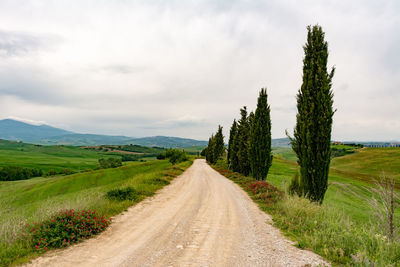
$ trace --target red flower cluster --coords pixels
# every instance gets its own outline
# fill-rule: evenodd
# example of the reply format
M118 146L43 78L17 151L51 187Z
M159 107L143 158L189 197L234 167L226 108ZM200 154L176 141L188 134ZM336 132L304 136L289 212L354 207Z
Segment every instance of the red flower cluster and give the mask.
M84 239L101 232L110 224L111 220L98 215L96 211L88 211L84 210L80 211L70 210L66 210L57 213L48 220L41 223L35 223L30 226L27 224L28 231L32 236L33 244L36 250L47 251L48 247L57 248L67 246L82 239Z
M213 166L214 169L224 176L232 180L238 184L257 200L262 202L268 205L274 203L278 201L283 198L284 193L277 188L271 185L264 181L260 181L254 182L254 179L232 171L217 166Z
M254 195L255 198L262 201L267 204L270 204L275 203L283 197L283 192L280 191L280 190L264 181L258 181L250 184L248 188L250 192Z

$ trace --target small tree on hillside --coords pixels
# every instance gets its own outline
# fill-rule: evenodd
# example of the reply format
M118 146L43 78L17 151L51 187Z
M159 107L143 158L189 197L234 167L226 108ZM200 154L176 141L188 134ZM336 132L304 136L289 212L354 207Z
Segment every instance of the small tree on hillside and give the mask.
M273 157L271 150L271 127L270 112L270 108L268 104L268 98L266 89L261 89L258 100L257 106L252 124L250 148L250 156L251 168L253 177L259 180L265 180L272 162Z
M245 105L240 111L241 113L241 117L238 123L238 132L237 136L238 148L238 158L239 172L247 176L250 172L249 149L249 140L250 132L249 134L250 128L249 121L247 115L247 109Z
M331 135L333 111L333 94L331 89L334 72L334 68L329 72L327 71L328 53L328 43L324 40L325 34L320 26L317 25L312 27L308 26L307 42L304 47L305 56L303 60L303 82L297 96L297 107L298 111L296 125L294 131L294 138L291 138L292 147L298 157L298 161L300 168L300 183L303 187L304 194L312 201L322 203L328 184L328 179L331 151Z
M237 133L237 125L236 120L234 120L230 130L229 140L228 145L228 153L227 158L228 166L232 165L231 164L232 150L233 146L233 142L234 138Z

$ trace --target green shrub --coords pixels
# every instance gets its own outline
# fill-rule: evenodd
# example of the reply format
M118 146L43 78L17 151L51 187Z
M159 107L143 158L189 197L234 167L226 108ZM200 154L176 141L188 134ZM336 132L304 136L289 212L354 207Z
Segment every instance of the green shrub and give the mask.
M106 159L102 158L98 160L99 162L100 168L104 169L111 168L116 168L122 166L122 159L120 158L110 158Z
M52 176L57 175L57 172L53 169L51 169L47 171L46 176Z
M64 175L70 175L74 173L71 169L67 168L63 169L60 173Z
M123 201L126 200L132 200L132 201L136 200L139 194L138 193L134 188L128 186L128 187L120 189L115 189L111 190L106 193L106 197L111 200Z
M139 155L127 154L123 154L121 157L122 162L131 161L137 161L141 158L140 157Z
M21 180L28 179L34 177L38 177L43 175L43 171L41 169L37 169L25 168L17 166L7 166L0 168L0 181L8 181Z
M331 149L331 158L339 157L344 156L350 154L352 154L356 152L354 149L341 148L337 148L333 146Z
M157 156L157 159L160 160L166 159L166 153L165 152L161 152L163 153L159 153Z
M88 211L84 210L82 211L67 210L59 212L48 220L43 222L30 225L27 225L28 229L28 233L31 237L32 246L38 251L46 251L50 248L57 248L64 247L104 231L109 224L111 220L101 216L95 211Z
M298 172L296 172L293 176L290 183L288 187L288 190L289 194L293 196L293 195L302 196L303 194L303 189L300 181Z
M166 151L161 153L157 155L157 159L169 159L170 162L174 165L188 160L187 156L185 152L178 149L167 149Z

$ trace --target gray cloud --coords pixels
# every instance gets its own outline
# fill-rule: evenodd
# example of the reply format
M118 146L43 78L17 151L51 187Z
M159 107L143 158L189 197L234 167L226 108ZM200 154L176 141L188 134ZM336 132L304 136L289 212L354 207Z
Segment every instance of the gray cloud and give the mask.
M311 0L300 3L279 0L265 1L226 0L222 1L163 1L159 0L123 1L100 1L96 0L53 2L39 1L31 2L4 1L0 3L0 52L0 117L12 116L66 126L70 130L136 136L165 134L205 139L222 123L227 137L232 120L239 117L239 108L245 105L254 110L259 89L267 86L272 113L273 137L283 137L285 129L292 130L295 122L297 91L301 84L302 57L307 25L318 23L324 27L330 50L329 66L336 65L337 71L334 79L335 107L339 111L334 115L334 139L400 139L398 119L400 94L399 38L400 26L400 2L393 0L322 1Z
M55 35L47 35L47 36L36 34L14 31L6 31L0 29L0 56L17 56L32 52L36 52L43 48L47 48L53 45L58 42L60 42L60 38Z
M14 32L0 31L0 55L4 55L9 56L38 50L42 45L41 39L35 36L28 34Z

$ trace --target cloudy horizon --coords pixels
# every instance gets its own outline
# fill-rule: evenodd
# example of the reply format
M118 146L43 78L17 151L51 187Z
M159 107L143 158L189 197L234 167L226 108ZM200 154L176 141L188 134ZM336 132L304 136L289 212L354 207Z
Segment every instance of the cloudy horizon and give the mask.
M307 25L320 24L326 33L330 53L328 67L337 67L333 83L335 113L332 136L333 140L375 141L400 140L400 52L400 1L301 1L249 1L243 0L227 1L163 1L159 0L125 1L86 0L82 1L22 1L1 0L0 8L0 118L16 118L34 123L43 123L75 132L131 136L136 137L162 135L184 137L205 140L222 124L226 137L234 118L239 118L239 110L243 105L254 111L259 90L267 87L271 110L273 138L285 137L285 129L292 133L296 114L296 95L301 83L303 51Z

